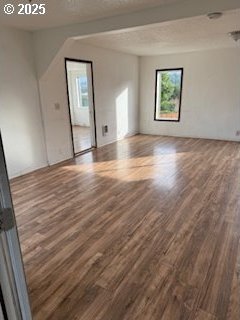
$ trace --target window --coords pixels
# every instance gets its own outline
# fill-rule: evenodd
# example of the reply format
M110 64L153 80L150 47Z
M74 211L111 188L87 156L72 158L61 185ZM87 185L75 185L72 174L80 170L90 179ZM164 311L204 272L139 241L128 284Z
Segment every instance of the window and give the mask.
M155 109L154 120L159 121L176 121L174 122L180 121L180 115L182 91L183 67L178 69L156 70L156 76Z
M78 107L89 107L88 90L87 76L78 76L76 79L77 90L78 96Z

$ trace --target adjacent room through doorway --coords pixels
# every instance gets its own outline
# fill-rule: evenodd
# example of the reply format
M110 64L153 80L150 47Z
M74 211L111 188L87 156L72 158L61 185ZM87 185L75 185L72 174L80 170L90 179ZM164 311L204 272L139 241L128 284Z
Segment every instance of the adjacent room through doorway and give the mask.
M74 155L91 149L96 146L95 129L95 121L93 87L92 66L92 62L88 61L75 60L71 59L66 59L66 68L68 95L70 122L72 135L73 151Z

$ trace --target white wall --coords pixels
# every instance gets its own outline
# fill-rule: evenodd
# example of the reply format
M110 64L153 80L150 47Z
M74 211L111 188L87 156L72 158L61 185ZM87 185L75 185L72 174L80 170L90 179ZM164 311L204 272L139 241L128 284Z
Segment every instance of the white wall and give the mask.
M40 80L40 89L42 106L44 113L47 146L49 163L52 164L72 157L72 152L66 89L66 80L64 64L64 57L93 61L93 66L96 116L97 122L97 140L98 146L104 145L126 136L137 133L139 120L138 115L138 97L139 61L138 57L130 55L86 45L79 41L69 40L60 51L44 75ZM102 125L109 125L109 133L105 138L102 134ZM60 103L60 109L58 110L54 107L55 103Z
M0 124L9 175L12 177L26 173L47 165L46 152L44 145L44 138L40 108L38 87L37 82L33 55L31 34L26 32L8 28L1 27L0 32Z
M186 137L196 137L229 140L240 140L240 136L236 136L236 131L240 129L240 48L232 49L225 49L173 55L165 55L153 57L141 57L140 63L140 132L148 134L177 136ZM155 69L184 67L183 94L181 113L181 120L179 123L154 121Z
M240 129L240 49L223 49L212 51L153 57L141 57L140 62L141 81L140 86L140 132L149 134L168 135L235 140L239 140L235 132ZM78 41L69 40L60 51L40 81L42 107L45 121L45 129L47 141L48 159L51 164L70 158L72 154L68 109L67 102L64 57L93 60L98 147L129 135L138 132L139 117L138 101L139 57L86 45ZM0 127L2 132L8 168L11 177L26 173L47 165L47 161L35 69L30 33L7 28L1 28L0 37L1 42L0 59L1 72L0 77ZM181 123L157 122L153 121L155 77L155 68L184 67L184 79ZM109 125L109 133L107 137L102 137L102 128L105 124ZM55 103L60 103L60 109L55 108Z

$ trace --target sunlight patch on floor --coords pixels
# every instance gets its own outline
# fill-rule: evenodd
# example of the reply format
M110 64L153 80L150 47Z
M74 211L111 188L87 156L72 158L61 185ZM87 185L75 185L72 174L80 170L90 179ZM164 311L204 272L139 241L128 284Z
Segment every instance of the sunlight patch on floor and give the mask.
M135 181L142 181L150 179L156 181L158 186L164 186L170 188L174 185L175 181L175 177L177 168L177 161L185 155L184 153L174 153L170 154L164 154L145 157L118 160L114 160L99 162L84 164L72 165L64 166L64 170L74 171L80 173L88 173L95 174L99 176L128 182Z

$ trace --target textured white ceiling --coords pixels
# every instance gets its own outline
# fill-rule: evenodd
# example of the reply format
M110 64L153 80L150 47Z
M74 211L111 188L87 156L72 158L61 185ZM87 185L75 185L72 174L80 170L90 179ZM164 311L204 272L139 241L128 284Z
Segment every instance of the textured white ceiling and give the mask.
M220 20L209 20L207 17L203 16L163 23L149 27L142 28L136 31L127 31L91 37L90 37L81 41L93 45L142 56L147 55L153 55L186 52L227 47L233 47L237 44L229 37L228 33L235 30L240 30L240 10L226 11Z
M46 3L46 15L17 15L16 11L11 15L4 14L3 9L4 4L9 3L13 4L17 8L18 3L28 3L28 0L0 0L0 21L2 25L11 26L27 30L34 30L77 23L85 22L111 16L114 16L126 13L130 13L152 7L184 1L182 0L34 0L33 3Z

